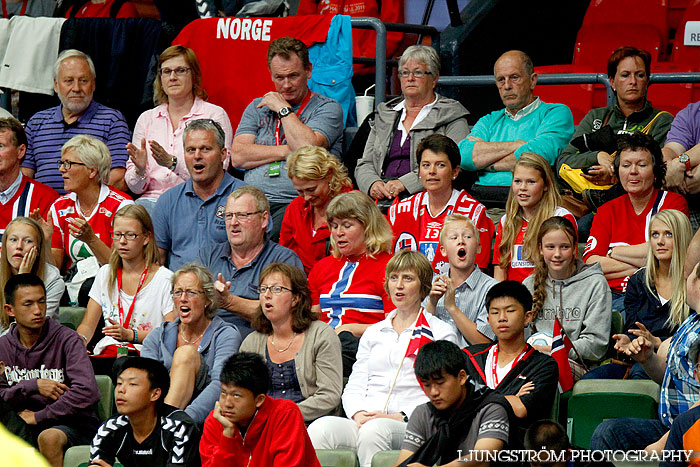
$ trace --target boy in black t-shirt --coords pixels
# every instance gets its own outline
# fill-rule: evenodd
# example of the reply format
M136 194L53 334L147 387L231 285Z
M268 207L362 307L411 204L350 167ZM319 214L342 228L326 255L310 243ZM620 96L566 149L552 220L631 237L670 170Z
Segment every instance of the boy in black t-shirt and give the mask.
M486 295L485 304L488 314L487 319L497 339L496 343L471 345L464 350L468 358L467 374L475 381L486 386L505 396L516 416L515 425L511 431L515 440L522 442L525 430L532 422L549 417L551 412L558 380L558 368L556 362L552 357L539 352L526 343L524 335L525 329L532 320L532 297L528 289L517 281L503 281L493 286Z
M417 407L409 419L397 465L416 465L464 466L478 463L481 459L471 458L469 451L473 450L494 452L503 448L509 441L510 406L504 397L481 385L477 385L467 376L465 355L456 345L448 341L440 340L422 345L415 362L415 373L430 401Z
M107 420L99 429L92 442L90 459L92 467L111 467L117 457L122 465L132 467L189 466L200 466L198 447L200 435L193 420L183 411L164 404L163 400L169 389L169 376L166 368L162 363L152 359L141 357L131 357L126 359L119 371L115 392L115 400L119 414Z

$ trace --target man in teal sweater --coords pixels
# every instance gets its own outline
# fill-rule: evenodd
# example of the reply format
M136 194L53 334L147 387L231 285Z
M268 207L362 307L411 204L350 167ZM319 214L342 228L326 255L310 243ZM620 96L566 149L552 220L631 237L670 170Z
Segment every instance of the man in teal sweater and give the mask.
M574 131L573 117L567 105L545 103L532 94L538 80L530 57L522 51L514 50L505 53L497 60L494 69L495 81L505 108L486 115L476 123L468 137L459 143L461 154L461 167L468 171L481 171L470 193L488 207L504 207L512 181L512 171L516 161L523 152L535 152L553 164L561 151L568 143Z

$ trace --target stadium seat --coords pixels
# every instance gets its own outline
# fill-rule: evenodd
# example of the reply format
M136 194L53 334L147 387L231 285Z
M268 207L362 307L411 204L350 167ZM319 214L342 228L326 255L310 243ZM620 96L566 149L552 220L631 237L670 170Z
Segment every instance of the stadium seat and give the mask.
M691 83L673 83L665 84L658 83L651 84L648 90L647 97L657 109L668 111L675 116L678 112L692 102L694 93L700 90L700 85ZM678 73L693 72L697 67L681 64L666 62L652 65L652 75L655 73L667 73L674 72Z
M589 5L583 20L582 26L585 27L591 25L606 25L612 22L634 25L648 25L657 29L663 45L665 46L669 35L668 28L668 4L667 0L648 0L644 2L642 8L638 0L592 0Z
M561 397L561 395L557 387L556 391L555 389L555 394L549 419L555 421L557 421L559 416L559 408Z
M595 25L585 26L580 29L577 36L573 59L573 63L577 65L590 65L598 72L606 73L608 60L613 51L623 46L631 46L647 50L652 54L652 63L659 60L661 41L659 34L655 27L647 25L635 25L620 23L611 23L603 25Z
M103 422L111 417L114 391L114 387L111 378L106 375L96 375L96 382L101 395L96 407L97 415L101 422Z
M90 451L90 445L78 445L70 448L65 452L64 457L64 467L78 467L87 466L89 461Z
M81 322L86 309L85 307L80 307L60 306L59 309L59 322L64 325L74 330L79 326Z
M593 103L594 84L588 84L554 85L538 84L534 93L541 98L544 102L565 104L569 107L573 115L575 125L577 125L587 113L591 110ZM593 67L585 65L551 65L535 67L535 71L538 75L572 73L594 73Z
M371 463L371 467L391 467L396 464L400 451L396 450L390 451L382 451L375 454L372 459Z
M700 21L700 0L691 0L688 5L678 27L675 37L671 60L675 63L696 64L700 62L700 46L688 46L684 45L684 39L686 22L691 21Z
M607 74L607 63L610 56L616 49L625 46L632 46L649 51L652 56L652 63L657 62L659 58L661 39L655 27L647 25L641 25L637 26L628 24L611 23L603 25L596 24L582 27L579 31L577 36L573 59L574 65L589 65L597 72ZM602 84L594 86L593 107L603 107L607 105L605 88Z
M668 4L667 23L670 30L676 31L676 38L677 36L677 32L680 28L680 25L684 14L687 7L690 2L689 0L668 0Z
M572 444L577 447L587 449L590 445L590 439L596 427L605 420L626 417L653 419L657 417L657 408L660 391L659 385L650 380L601 380L591 379L578 381L574 386L571 397L568 402L567 415L567 433Z
M611 317L611 327L610 336L608 344L608 348L606 352L604 359L614 358L618 358L617 351L614 349L615 341L612 337L613 335L622 333L624 329L624 321L620 312L613 311Z
M64 455L64 467L88 467L90 455L90 445L79 445L69 448ZM115 462L114 467L125 467L118 462Z
M355 452L349 450L331 449L318 449L316 452L317 457L322 467L356 467L357 463L357 457Z

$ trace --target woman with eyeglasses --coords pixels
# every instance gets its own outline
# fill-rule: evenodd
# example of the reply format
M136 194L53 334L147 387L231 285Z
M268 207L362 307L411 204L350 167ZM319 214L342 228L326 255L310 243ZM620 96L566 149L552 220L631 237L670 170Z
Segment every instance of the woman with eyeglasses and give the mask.
M329 325L318 320L318 316L311 312L311 298L305 274L297 267L284 263L272 263L261 272L259 285L260 308L252 324L255 331L246 337L239 350L258 353L266 359L272 382L267 395L294 401L298 406L307 425L321 416L332 414L339 405L343 386L341 345L338 337Z
M61 150L61 158L58 162L58 169L62 176L67 194L57 199L52 205L49 215L53 225L53 229L45 222L40 221L47 237L51 239L51 253L57 267L67 270L77 261L88 261L92 263L86 270L94 270L93 277L98 267L109 262L112 244L112 218L120 208L134 203L127 195L107 185L109 178L111 159L108 148L102 141L87 135L77 135L64 144Z
M164 400L165 404L182 409L202 428L205 419L212 410L220 394L220 373L225 361L240 348L241 337L236 327L229 324L216 314L218 307L218 297L214 284L214 280L209 270L195 263L191 263L182 267L174 273L171 280L175 314L176 318L173 322L165 321L144 339L141 356L161 361L170 372L170 388Z
M407 48L400 58L399 68L402 96L386 103L379 104L374 117L374 124L369 134L362 159L358 161L355 171L355 176L359 189L378 200L413 194L423 190L423 186L419 178L416 148L422 139L434 133L442 134L457 142L463 139L470 133L466 117L469 113L459 102L436 94L435 89L439 78L440 62L438 54L431 46L415 45Z
M154 101L156 107L143 113L139 118L134 129L132 142L126 145L130 157L127 163L125 180L131 192L140 195L136 203L144 205L151 214L156 201L162 193L190 178L184 159L183 132L189 121L199 119L211 119L220 124L225 133L225 148L230 149L232 143L233 131L230 121L224 109L206 101L208 96L202 85L202 77L199 62L193 50L179 44L168 48L160 55L158 65L158 76L154 81ZM226 159L225 166L229 165Z
M144 207L136 205L129 205L119 210L114 216L112 237L113 241L109 264L101 266L90 291L90 297L85 315L77 330L86 345L100 361L93 360L95 369L111 371L112 359L117 355L118 346L127 346L132 351L137 352L146 336L165 320L170 321L174 319L173 302L169 286L172 274L167 268L159 266L152 222ZM98 328L102 330L95 337Z

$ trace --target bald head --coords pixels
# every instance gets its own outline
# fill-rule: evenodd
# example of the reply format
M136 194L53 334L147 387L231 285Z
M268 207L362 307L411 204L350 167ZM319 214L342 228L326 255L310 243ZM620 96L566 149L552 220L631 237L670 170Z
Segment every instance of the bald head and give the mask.
M496 62L494 68L494 75L496 72L496 67L500 61L504 60L515 60L519 62L525 74L530 75L534 73L534 66L532 61L530 57L525 52L518 50L511 50L502 54Z
M494 74L496 83L503 103L507 110L513 114L520 110L534 101L533 91L537 81L537 76L534 72L533 63L529 56L523 52L518 50L512 50L501 55L494 65Z

